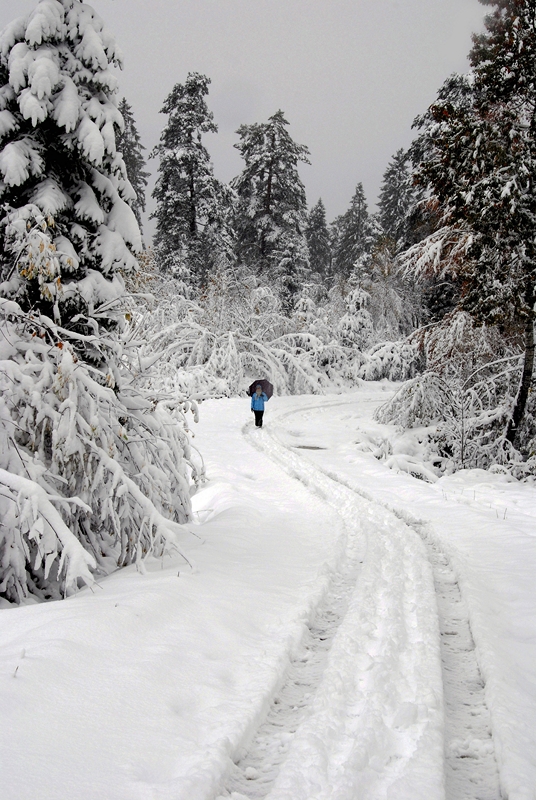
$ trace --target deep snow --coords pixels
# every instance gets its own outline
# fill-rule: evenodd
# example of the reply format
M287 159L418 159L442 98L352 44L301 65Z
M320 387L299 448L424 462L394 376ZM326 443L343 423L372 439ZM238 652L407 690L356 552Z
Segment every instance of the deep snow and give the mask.
M392 470L359 450L361 437L385 433L371 418L372 411L391 389L388 385L368 384L354 394L336 397L273 398L268 405L263 430L254 430L247 399L203 402L195 442L205 457L209 482L194 498L196 522L185 529L184 552L196 565L192 572L180 557L147 563L145 575L128 567L66 601L0 610L0 800L90 800L99 797L117 800L213 800L218 797L355 800L432 800L469 798L527 800L536 799L536 619L534 615L536 556L534 488L481 472L460 473L431 485Z

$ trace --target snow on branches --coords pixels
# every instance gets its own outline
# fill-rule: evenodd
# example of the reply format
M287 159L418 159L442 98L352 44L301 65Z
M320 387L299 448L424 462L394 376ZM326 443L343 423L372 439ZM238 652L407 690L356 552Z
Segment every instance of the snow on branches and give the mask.
M140 352L142 364L154 363L150 385L161 391L182 391L197 400L241 394L257 375L267 375L278 393L317 393L343 388L342 372L350 357L350 352L331 337L322 338L321 325L315 326L315 319L305 326L301 317L291 319L282 312L280 300L269 287L259 285L254 277L223 270L214 276L199 302L186 299L172 280L162 283L156 280L152 289L158 300L153 308L138 306L137 313L139 332L145 343Z
M501 466L519 477L534 473L534 457L525 460L512 446L505 434L507 421L514 403L523 359L519 344L506 338L496 327L477 326L467 312L458 311L446 316L442 322L417 331L409 340L422 351L427 370L405 382L393 397L376 411L376 420L384 424L394 424L414 433L421 441L428 440L427 450L432 463L427 467L449 472L462 468L485 468ZM533 451L536 431L533 402L531 402L520 435L520 443L529 454Z
M13 250L9 243L18 219L27 222L40 216L54 221L49 230L53 247L61 254L61 283L71 284L85 278L91 269L111 278L117 270L136 269L133 251L141 249L141 237L134 213L129 205L136 197L128 180L123 159L116 151L115 130L124 126L117 107L116 80L111 68L121 62L118 50L97 14L87 5L74 0L41 0L33 12L9 25L0 36L0 199L5 211L0 226L0 266L1 294L18 298L25 308L38 306L48 315L67 319L87 310L82 300L77 308L72 296L62 298L56 293L34 291L31 273L13 272Z
M189 489L198 472L192 461L184 413L190 405L137 388L129 373L137 372L134 343L128 346L117 335L98 342L110 362L115 359L115 374L99 370L80 359L65 330L43 315L25 313L15 301L0 300L0 487L0 509L4 520L0 532L0 593L12 602L19 602L29 593L45 598L71 592L80 579L89 583L95 567L101 574L177 545L190 512Z
M534 371L535 337L536 240L534 235L536 159L536 86L534 79L536 40L534 32L534 3L526 1L484 0L492 9L485 21L485 31L473 37L473 47L469 56L471 71L467 76L453 75L442 85L435 102L415 123L421 132L411 148L416 180L439 210L439 231L432 233L409 254L409 267L421 271L430 266L435 270L456 276L462 287L458 305L479 321L519 329L524 334L524 363L516 398L506 425L506 438L516 450L521 447L520 434L528 408Z

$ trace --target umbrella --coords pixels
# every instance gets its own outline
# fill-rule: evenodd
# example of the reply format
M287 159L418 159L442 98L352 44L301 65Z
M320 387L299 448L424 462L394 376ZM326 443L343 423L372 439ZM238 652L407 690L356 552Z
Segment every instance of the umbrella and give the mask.
M268 380L264 379L260 379L253 382L250 386L248 390L249 396L253 396L255 392L258 385L260 385L263 391L270 400L273 394L273 386Z

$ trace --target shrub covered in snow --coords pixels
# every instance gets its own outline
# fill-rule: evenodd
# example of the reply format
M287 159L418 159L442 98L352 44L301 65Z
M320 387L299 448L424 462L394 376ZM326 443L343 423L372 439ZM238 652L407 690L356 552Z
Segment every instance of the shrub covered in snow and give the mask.
M445 470L506 465L516 474L528 474L531 470L536 430L532 398L518 440L521 448L515 449L506 437L509 415L514 404L522 366L522 357L514 342L506 340L495 328L476 327L468 314L461 312L446 317L443 324L418 332L430 369L403 384L395 395L376 412L376 419L383 423L394 423L404 429L427 428L427 434Z
M184 416L189 404L159 397L136 386L139 381L135 342L128 347L116 336L87 342L90 347L97 346L112 368L104 381L101 371L80 359L66 331L42 315L26 315L16 302L1 300L0 305L0 487L0 508L5 521L0 531L0 594L12 601L20 601L28 592L43 597L56 597L75 586L79 577L89 583L91 568L105 572L151 553L157 555L178 540L179 526L189 518L189 484L196 471L191 459Z
M391 342L383 342L373 346L366 352L364 362L359 373L364 380L380 380L384 378L393 381L407 380L415 375L422 367L422 358L420 350L416 341L410 338L401 341Z
M230 271L218 272L198 302L185 298L175 281L156 278L149 286L157 302L152 307L142 298L138 305L136 315L139 333L145 340L139 355L144 363L155 362L150 386L161 391L183 391L196 400L242 394L254 378L263 375L270 379L277 393L320 393L329 389L343 388L345 369L348 376L353 375L349 367L354 355L332 338L328 341L309 330L302 316L291 318L282 313L280 301L268 286L259 286L255 278ZM321 322L315 317L312 321L313 327Z

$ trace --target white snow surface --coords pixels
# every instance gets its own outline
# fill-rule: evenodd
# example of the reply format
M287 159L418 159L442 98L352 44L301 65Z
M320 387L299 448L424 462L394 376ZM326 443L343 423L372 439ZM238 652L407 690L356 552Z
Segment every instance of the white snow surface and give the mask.
M64 601L0 609L0 800L95 800L208 800L269 798L275 800L536 800L536 501L536 489L483 471L462 472L430 484L393 470L359 449L360 437L382 434L371 413L393 388L388 384L368 384L352 394L327 397L274 397L267 406L264 429L254 429L247 398L203 402L195 442L206 459L208 482L194 498L195 522L185 527L181 546L194 568L179 557L147 561L144 573L127 567Z

